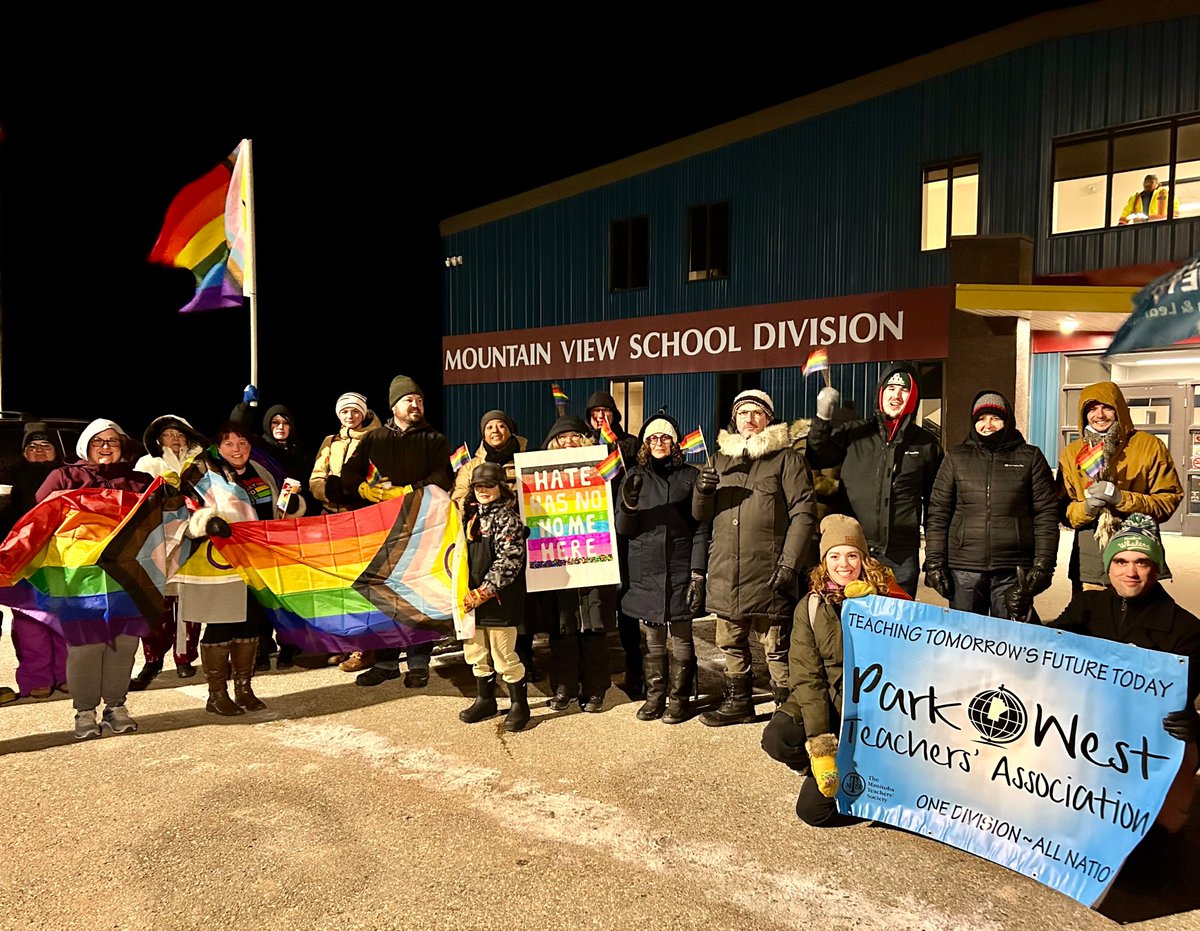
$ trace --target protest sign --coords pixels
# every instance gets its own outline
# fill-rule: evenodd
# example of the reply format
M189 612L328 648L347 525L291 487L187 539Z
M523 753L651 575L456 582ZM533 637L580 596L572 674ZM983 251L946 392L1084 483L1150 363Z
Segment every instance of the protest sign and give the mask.
M620 579L613 515L611 485L602 478L596 468L608 453L607 447L600 446L517 453L514 458L520 517L528 531L526 572L527 590L534 592L619 583Z
M1089 637L910 602L873 596L845 602L842 613L845 669L843 720L838 757L839 811L891 824L948 843L1025 874L1089 906L1102 898L1127 855L1151 827L1181 762L1184 744L1162 731L1162 717L1187 705L1187 658Z

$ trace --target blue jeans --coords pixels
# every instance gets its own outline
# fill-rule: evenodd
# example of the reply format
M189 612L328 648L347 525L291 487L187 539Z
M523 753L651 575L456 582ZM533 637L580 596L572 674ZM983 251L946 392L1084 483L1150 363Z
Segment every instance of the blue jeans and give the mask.
M910 555L897 554L893 555L872 553L878 561L888 568L892 570L898 585L911 596L915 599L919 577L919 553L915 552Z
M429 669L433 648L433 641L411 646L406 649L409 670ZM385 669L398 670L400 663L399 658L378 660L375 665Z

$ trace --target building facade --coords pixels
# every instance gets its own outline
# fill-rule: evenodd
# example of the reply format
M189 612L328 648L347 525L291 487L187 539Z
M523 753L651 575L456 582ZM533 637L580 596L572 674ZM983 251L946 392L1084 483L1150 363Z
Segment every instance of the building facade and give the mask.
M1079 426L1071 402L1082 385L1107 378L1129 386L1136 420L1168 443L1189 492L1179 515L1164 529L1200 532L1200 347L1100 360L1137 287L1200 252L1200 12L1195 4L1164 4L1150 12L1106 1L1036 17L644 154L443 222L445 268L443 366L447 433L453 445L478 443L478 416L494 406L509 410L535 445L557 415L550 385L559 384L578 413L593 390L611 390L631 431L663 405L687 430L700 426L711 447L738 390L758 386L772 395L781 418L811 417L822 376L804 377L801 366L814 347L828 350L831 381L863 416L873 413L878 371L892 359L920 361L923 421L954 443L967 434L969 398L980 388L997 388L1015 398L1022 427L1052 461Z

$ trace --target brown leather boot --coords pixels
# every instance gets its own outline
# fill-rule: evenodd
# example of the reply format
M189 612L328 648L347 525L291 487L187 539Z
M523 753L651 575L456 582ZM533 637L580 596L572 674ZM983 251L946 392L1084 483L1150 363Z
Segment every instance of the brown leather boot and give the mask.
M230 676L230 642L218 643L208 643L200 642L199 647L202 668L208 685L209 695L206 705L206 711L224 716L236 716L244 713L243 709L231 700L227 691L227 683Z
M258 711L267 707L254 693L251 686L251 680L254 674L258 642L257 638L251 639L233 639L231 652L234 688L234 701L247 711Z

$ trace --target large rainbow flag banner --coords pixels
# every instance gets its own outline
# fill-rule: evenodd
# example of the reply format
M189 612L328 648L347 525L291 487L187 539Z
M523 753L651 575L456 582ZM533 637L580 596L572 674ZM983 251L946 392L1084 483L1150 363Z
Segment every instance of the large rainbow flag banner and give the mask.
M245 215L246 197L245 139L229 156L207 174L185 186L174 198L168 208L161 231L149 257L150 262L192 270L196 280L196 294L179 312L242 307L245 275L252 265L247 256L249 241Z
M70 645L110 642L119 635L145 636L149 629L145 617L157 617L163 613L163 575L156 581L136 563L110 545L136 515L162 513L165 487L158 478L144 494L101 488L72 489L53 494L21 518L0 548L0 603L23 610L60 630ZM165 549L156 555L161 566Z
M526 577L528 591L535 592L620 583L611 488L598 469L608 450L604 445L588 447L517 453L514 460L521 518L528 531Z
M271 616L275 628L289 642L311 652L337 652L408 646L453 636L466 639L474 634L474 616L462 609L469 582L465 541L458 511L445 491L428 485L374 506L344 513L308 518L232 523L230 538L212 540L222 558L236 570Z

